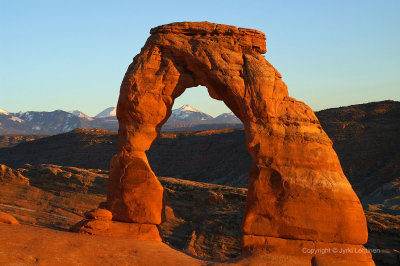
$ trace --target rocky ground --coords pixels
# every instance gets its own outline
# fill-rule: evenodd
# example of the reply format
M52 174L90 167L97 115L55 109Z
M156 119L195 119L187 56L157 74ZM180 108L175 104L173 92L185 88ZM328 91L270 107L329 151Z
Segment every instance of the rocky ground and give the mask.
M182 253L163 243L153 241L139 240L132 241L132 239L120 237L91 236L23 225L13 226L0 224L0 265L112 265L205 265L210 263L192 257Z
M122 265L145 266L163 265L166 266L187 265L220 266L224 265L241 266L255 265L262 266L301 265L309 265L309 261L285 255L256 254L240 257L222 262L203 259L186 254L162 242L141 240L132 240L131 238L99 236L95 235L86 235L23 225L13 226L0 224L0 243L2 243L0 254L0 265L47 265L49 266L58 265L62 266L67 265L113 265L118 266Z
M165 243L190 255L205 259L224 260L236 257L240 254L240 226L247 190L243 188L238 188L197 182L165 177L159 177L161 182L166 190L167 196L165 216L166 220L159 227ZM17 170L3 167L0 184L0 211L14 215L22 224L55 229L65 231L83 218L84 212L97 207L99 203L105 200L106 185L109 172L103 170L89 169L51 165L27 165ZM366 247L382 249L380 254L374 254L374 260L379 265L396 265L398 258L397 250L400 250L400 220L399 216L366 210L370 235Z

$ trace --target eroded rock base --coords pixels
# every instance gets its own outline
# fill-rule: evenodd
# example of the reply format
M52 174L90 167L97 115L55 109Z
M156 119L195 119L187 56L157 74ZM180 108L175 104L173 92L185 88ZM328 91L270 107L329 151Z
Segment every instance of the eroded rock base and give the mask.
M112 217L111 213L107 210L103 209L96 209L86 213L85 214L86 219L85 219L74 225L71 229L71 231L78 233L93 235L127 237L140 240L149 240L162 241L157 226L153 224L129 223L122 222L112 221Z
M339 243L328 243L315 241L299 240L295 240L271 237L250 235L244 235L242 238L242 246L243 254L248 255L261 254L266 255L271 254L275 258L280 256L285 257L289 257L299 263L298 265L315 265L319 266L328 265L343 265L366 266L375 265L372 259L372 255L364 246Z
M160 241L162 240L159 233L158 229L156 225L149 224L127 223L112 221L96 220L84 219L72 227L71 231L79 233L94 235L111 236L128 237L140 240L151 240Z
M107 197L107 201L106 205L108 210L112 211L113 219L124 222L144 224L160 224L162 221L162 215L164 196L164 191L162 186L148 164L145 153L136 152L133 154L124 151L114 156L111 162L110 177L108 182Z

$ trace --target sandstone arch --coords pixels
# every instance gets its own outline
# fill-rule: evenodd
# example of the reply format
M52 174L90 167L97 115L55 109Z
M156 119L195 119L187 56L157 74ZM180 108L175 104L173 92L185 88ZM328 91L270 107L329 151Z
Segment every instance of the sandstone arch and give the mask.
M244 249L262 248L275 253L281 247L291 246L298 251L299 247L338 244L362 245L368 240L366 221L360 202L342 171L338 158L332 147L332 143L323 130L313 112L307 105L290 97L280 74L262 55L266 50L265 35L260 31L204 22L183 22L154 27L145 45L129 67L122 82L117 111L119 126L118 148L122 151L112 159L106 206L113 214L113 220L143 224L161 224L163 201L163 189L149 166L145 153L159 134L161 127L169 117L174 100L188 88L200 85L207 87L211 97L223 101L245 125L247 148L254 161L250 171L249 188L242 228Z

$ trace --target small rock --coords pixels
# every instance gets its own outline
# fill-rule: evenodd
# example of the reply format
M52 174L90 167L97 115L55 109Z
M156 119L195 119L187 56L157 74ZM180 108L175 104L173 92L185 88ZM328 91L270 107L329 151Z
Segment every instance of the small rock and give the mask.
M12 215L2 212L0 212L0 224L6 224L15 225L19 225L19 223Z
M175 215L174 211L171 207L166 205L165 208L165 216L166 220L174 219L176 218Z
M109 229L110 225L110 221L86 219L81 221L73 226L70 230L77 233L88 234L92 235L103 234Z
M225 200L222 193L210 192L208 199L208 203L211 205L217 205L223 203L225 203Z
M87 212L84 214L86 219L91 219L107 221L111 221L112 219L112 213L109 211L105 209L101 209L100 208L92 210L88 212Z

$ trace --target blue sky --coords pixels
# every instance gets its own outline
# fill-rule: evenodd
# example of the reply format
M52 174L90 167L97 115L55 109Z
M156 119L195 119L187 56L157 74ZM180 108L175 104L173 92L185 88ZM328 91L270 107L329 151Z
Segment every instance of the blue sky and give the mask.
M78 109L90 115L95 115L107 107L116 105L120 84L128 66L144 44L152 27L178 21L208 21L261 30L266 34L268 52L264 55L281 73L291 96L308 104L315 110L387 99L400 100L400 1L242 1L99 1L82 1L0 0L0 108L13 112L33 110L45 111ZM175 108L186 103L213 115L228 111L224 104L211 99L204 88L189 88L175 103Z

